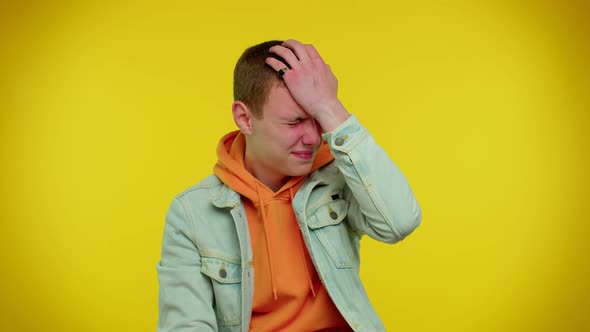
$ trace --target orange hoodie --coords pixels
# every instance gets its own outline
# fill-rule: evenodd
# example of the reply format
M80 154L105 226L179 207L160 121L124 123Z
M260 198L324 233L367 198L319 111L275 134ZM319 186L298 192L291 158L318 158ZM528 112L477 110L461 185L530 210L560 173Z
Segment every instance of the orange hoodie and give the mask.
M224 135L217 147L218 161L214 168L214 173L227 185L242 196L247 216L254 257L254 299L250 327L250 331L318 331L324 329L335 331L351 331L344 319L336 308L319 279L303 241L291 203L294 195L303 183L305 176L290 178L282 188L274 192L248 172L244 166L245 138L237 131ZM322 145L314 160L311 172L330 162L333 158L327 145Z

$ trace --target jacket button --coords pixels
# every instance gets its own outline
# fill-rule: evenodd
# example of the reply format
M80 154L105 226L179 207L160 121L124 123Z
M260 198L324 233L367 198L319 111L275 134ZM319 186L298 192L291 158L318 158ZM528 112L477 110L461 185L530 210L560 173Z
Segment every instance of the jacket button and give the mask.
M226 278L227 276L227 272L226 270L222 268L221 270L220 268L219 275L222 278Z
M335 143L337 146L341 146L344 142L344 138L340 137L339 137L335 139Z
M329 212L331 213L329 214L332 219L336 220L338 218L338 214L336 212L332 211L333 212Z

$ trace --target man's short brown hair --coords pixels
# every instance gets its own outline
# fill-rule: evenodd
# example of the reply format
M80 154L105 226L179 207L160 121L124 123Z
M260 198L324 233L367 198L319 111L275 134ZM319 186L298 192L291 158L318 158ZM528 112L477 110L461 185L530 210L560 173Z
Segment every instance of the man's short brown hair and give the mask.
M283 59L276 55L269 52L270 47L282 44L284 41L274 40L261 43L246 49L237 62L234 71L233 89L234 101L241 101L249 107L256 118L263 118L262 108L270 91L273 86L277 86L284 85L284 81L278 76L276 71L266 64L265 59L268 57L273 57L287 64Z

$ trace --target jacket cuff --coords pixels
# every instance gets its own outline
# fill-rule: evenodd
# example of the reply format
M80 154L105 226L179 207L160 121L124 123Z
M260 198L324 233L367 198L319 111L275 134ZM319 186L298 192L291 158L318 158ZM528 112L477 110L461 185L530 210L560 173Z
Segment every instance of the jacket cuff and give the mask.
M331 152L336 156L336 154L347 153L351 151L367 137L369 136L369 132L365 127L361 125L357 117L353 113L348 119L335 129L322 135L323 139L329 144Z

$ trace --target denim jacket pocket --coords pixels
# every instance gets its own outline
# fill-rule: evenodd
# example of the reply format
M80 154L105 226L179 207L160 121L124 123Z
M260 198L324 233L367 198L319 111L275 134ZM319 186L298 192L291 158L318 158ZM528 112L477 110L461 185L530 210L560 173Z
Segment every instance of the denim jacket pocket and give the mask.
M211 279L215 299L214 300L218 322L223 326L228 326L239 325L241 322L241 274L242 270L240 264L234 262L229 260L216 257L210 257L202 256L202 261L201 272L206 275Z
M337 198L328 200L311 211L307 217L307 225L317 237L337 268L353 268L353 253L348 226L345 222L347 214L347 202L343 199Z

